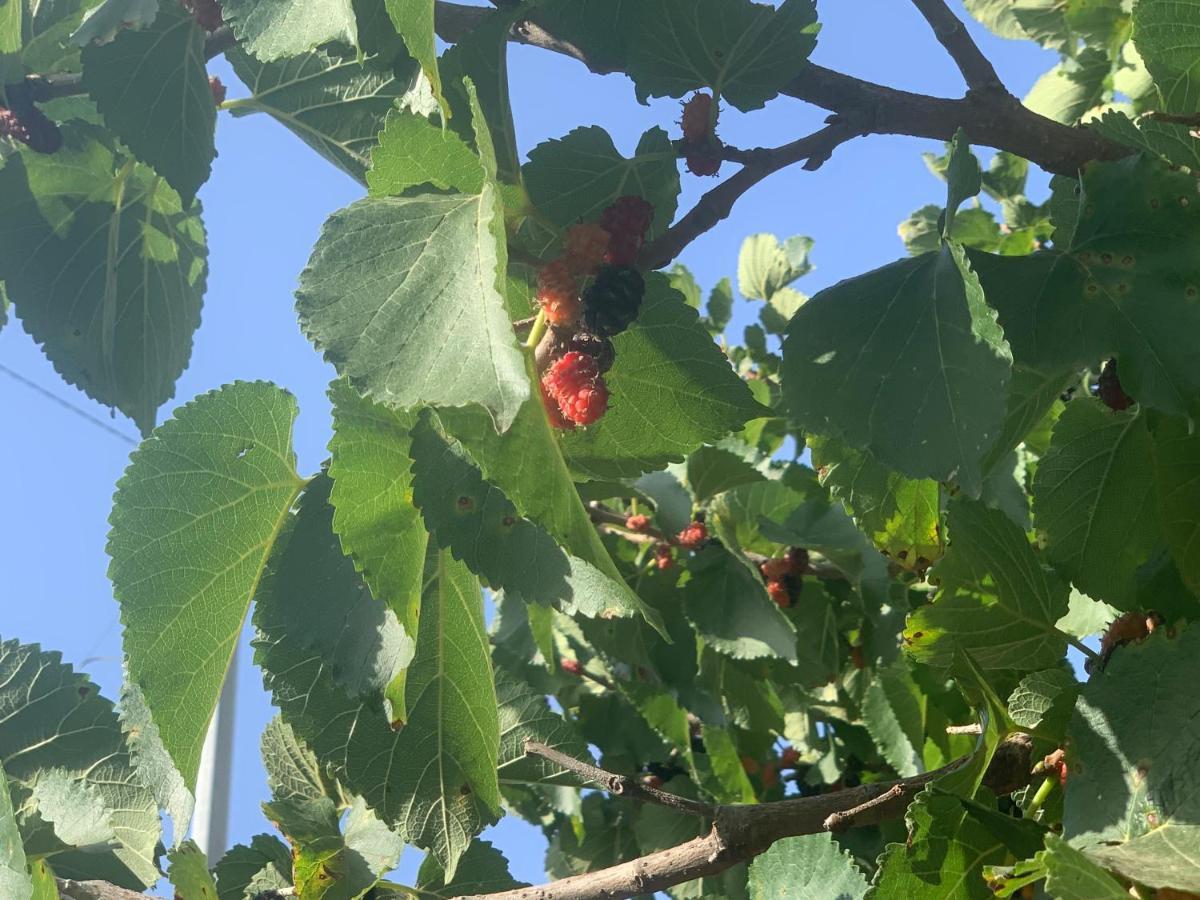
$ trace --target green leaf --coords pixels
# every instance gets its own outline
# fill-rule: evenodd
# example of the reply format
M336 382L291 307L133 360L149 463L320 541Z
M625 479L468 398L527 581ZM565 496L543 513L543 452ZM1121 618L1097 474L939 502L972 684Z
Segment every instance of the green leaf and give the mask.
M420 508L433 538L492 586L532 603L559 604L565 612L605 618L640 614L656 627L662 627L658 616L623 583L592 564L563 550L552 536L528 520L519 517L515 508L502 492L483 479L478 469L472 465L464 449L444 436L427 417L413 430L414 502Z
M573 723L551 709L544 695L539 694L512 675L497 670L496 683L500 731L500 751L498 759L498 777L501 784L547 783L577 783L573 776L565 776L559 768L544 759L526 755L524 745L526 740L534 740L576 759L587 758L588 750Z
M25 17L25 0L0 0L0 81L7 83L18 80L22 75L19 55L23 45L23 21Z
M1147 0L1135 6L1133 17L1133 40L1153 78L1165 111L1186 114L1196 112L1200 107L1200 83L1196 63L1200 48L1195 29L1200 20L1200 5L1194 0Z
M1063 668L1055 668L1031 673L1023 677L1008 699L1008 712L1014 723L1024 729L1035 730L1051 740L1062 741L1080 688L1072 675Z
M485 184L482 194L423 194L362 200L333 215L326 223L305 271L301 275L297 306L304 331L323 352L326 359L361 392L386 405L404 409L420 405L457 406L477 403L488 409L500 430L508 428L530 391L524 363L497 287L497 275L503 271L503 251L491 229L495 212L494 188Z
M819 293L793 317L784 343L783 394L794 417L808 430L840 439L855 449L869 450L879 462L913 478L956 479L969 495L977 495L982 485L981 461L997 437L1004 416L1004 395L1013 356L960 246L950 242L935 254L902 260Z
M442 128L424 117L414 113L397 111L390 114L371 156L371 168L366 177L372 197L400 195L410 188L426 184L445 190L454 190L472 194L480 193L483 188L485 173L478 156L455 132Z
M83 83L107 125L139 160L152 167L178 192L185 207L190 206L199 187L208 179L215 154L216 109L206 72L205 35L190 11L177 4L166 4L149 27L139 30L123 30L112 42L83 49Z
M428 533L413 502L409 433L416 417L386 408L358 395L344 380L336 380L329 389L333 405L334 435L329 446L332 457L328 470L334 484L329 498L334 508L333 527L340 539L343 551L351 557L375 598L389 606L410 641L417 637ZM386 690L390 719L406 720L405 682L406 670L401 669Z
M1195 171L1200 169L1200 150L1191 134L1193 126L1160 121L1144 116L1134 121L1125 114L1116 110L1108 110L1103 116L1089 120L1088 126L1113 140L1162 159L1171 164L1185 166Z
M107 549L111 559L109 571L124 627L123 644L130 679L139 685L163 743L189 789L194 789L201 748L252 596L301 483L296 473L291 431L297 408L293 396L265 382L239 383L205 394L180 409L134 452L129 466L117 485Z
M1155 478L1162 531L1183 581L1195 593L1200 595L1200 437L1189 433L1188 425L1180 420L1173 419L1161 423L1154 431Z
M738 265L738 289L746 299L768 301L780 290L812 270L808 257L814 242L810 237L795 236L781 242L774 235L763 233L744 238L739 254Z
M914 681L906 660L900 657L876 671L876 676L868 686L862 702L862 714L867 730L884 758L900 777L912 777L926 770L923 759L926 699Z
M643 133L633 157L626 160L617 150L607 132L598 126L576 128L563 137L542 143L530 150L528 163L523 168L524 180L532 202L554 225L564 228L581 221L597 221L604 209L621 196L631 195L643 198L654 206L655 214L647 236L652 238L662 233L674 219L680 187L676 152L666 132L657 127Z
M719 334L727 327L732 316L733 298L732 282L727 278L723 278L711 291L708 299L707 306L706 326L711 332Z
M861 530L870 537L873 543L905 565L912 565L922 558L931 562L940 558L942 550L940 519L940 488L936 480L907 478L881 465L870 453L852 450L835 440L809 436L808 443L813 453L813 463L821 472L822 483L829 489L832 496L841 500Z
M711 726L703 726L702 733L705 750L714 775L725 794L717 798L722 802L755 803L756 793L742 764L737 748L728 729Z
M354 46L358 41L357 25L351 0L222 0L222 12L226 23L230 25L241 46L258 59L268 61L297 56L325 43L336 41Z
M71 43L81 47L91 43L103 44L113 41L121 31L146 28L153 24L160 10L158 0L103 0L87 12L78 28L70 35ZM82 2L81 6L91 5Z
M1029 671L1054 666L1065 652L1065 638L1054 625L1068 610L1068 586L1043 566L1022 530L1001 512L962 498L950 503L949 523L950 545L945 557L930 574L940 588L933 602L916 610L910 617L903 636L910 653L919 661L948 668L962 650L968 651L981 669Z
M442 410L438 416L449 433L460 442L484 477L502 491L518 511L549 533L566 552L590 564L613 580L620 582L621 576L604 546L582 502L565 460L557 432L549 424L539 403L531 402L523 406L510 429L499 435L485 414L477 408Z
M1063 837L1105 867L1153 888L1169 887L1190 892L1200 891L1200 792L1194 760L1200 746L1195 724L1200 713L1200 699L1193 687L1200 676L1200 628L1190 627L1173 641L1158 631L1141 644L1128 644L1115 652L1102 672L1090 679L1079 699L1069 728L1071 783L1064 800Z
M1106 52L1096 48L1084 48L1077 57L1065 59L1041 76L1024 99L1024 105L1033 111L1063 124L1074 125L1089 111L1102 102L1106 85L1111 73L1112 65Z
M495 768L499 742L496 705L478 582L445 552L432 551L427 559L416 652L407 677L409 716L407 724L393 731L385 715L380 688L352 695L338 675L344 668L386 671L390 642L382 638L396 625L395 614L365 591L351 561L343 556L331 527L331 512L323 496L328 487L322 478L305 493L285 541L280 541L256 598L254 620L259 632L255 656L274 701L298 736L337 777L409 841L434 852L451 870L473 835L498 815L499 797Z
M194 808L194 798L162 741L140 686L128 680L123 684L118 713L135 768L141 781L152 791L158 808L170 816L176 845L187 835Z
M722 548L711 546L701 551L689 565L691 576L681 593L685 615L704 641L718 651L738 659L777 658L797 662L796 633L789 620L765 593L761 579Z
M263 804L264 812L288 838L293 845L294 873L298 896L315 900L355 900L362 897L388 871L395 867L403 849L403 840L384 825L359 797L355 799L342 826L338 809L331 799L323 797L315 800L279 800Z
M1134 412L1114 413L1098 401L1081 399L1070 402L1055 426L1051 446L1039 464L1033 487L1033 507L1038 529L1045 534L1047 555L1067 578L1086 594L1124 609L1133 608L1137 568L1143 564L1161 539L1155 501L1154 469L1147 464L1155 450L1143 417Z
M662 276L650 275L639 318L632 328L613 339L617 360L606 378L610 393L609 410L597 425L563 436L564 453L577 471L591 478L629 477L662 468L667 462L683 460L688 453L741 427L747 420L770 413L757 402L689 307Z
M816 43L816 12L811 0L785 0L778 10L746 0L645 0L640 6L630 46L627 71L634 80L639 100L662 96L681 97L689 91L707 87L743 112L760 108L801 71Z
M261 755L267 778L267 785L273 800L297 801L316 800L327 797L337 802L341 800L336 785L329 782L315 756L299 739L292 728L280 716L276 716L266 725L261 738Z
M970 656L960 652L956 660L960 688L978 710L983 731L969 760L933 781L916 796L906 813L907 837L905 844L889 844L881 857L869 897L881 899L894 896L927 900L959 899L980 900L993 896L981 876L984 864L1003 862L1008 852L1005 844L973 815L968 815L966 802L974 798L999 744L1007 731L1005 709Z
M381 69L373 59L364 60L326 48L266 64L236 47L225 53L235 72L251 91L250 97L226 102L235 117L261 112L269 114L326 159L358 181L364 182L379 133L385 126L385 119L400 101L412 106L416 101L417 70L415 65ZM418 114L429 110L414 109Z
M28 333L41 345L59 373L100 403L115 407L132 418L144 434L154 426L155 409L174 395L174 383L189 361L193 333L199 325L201 298L205 289L207 251L198 205L184 211L177 194L150 170L108 146L101 131L79 123L63 126L64 147L54 154L39 154L25 148L9 156L0 172L0 275Z
M630 23L636 23L635 16L642 0L542 0L534 10L535 20L553 34L580 48L603 69L614 71L624 70L627 65L629 37L633 32Z
M217 880L219 900L247 900L255 895L251 885L264 889L291 886L292 858L288 847L274 835L261 834L253 837L249 846L237 844L224 855L215 867L214 872Z
M80 879L104 879L139 892L160 877L155 862L161 827L154 799L136 774L112 703L101 696L85 676L75 674L58 653L42 652L38 646L9 641L0 643L0 709L6 711L0 725L0 757L20 803L43 775L51 770L67 771L87 794L98 793L109 813L109 823L118 843L112 850L56 850L53 863L60 877Z
M443 115L449 117L448 105L442 97L442 88L437 59L437 40L434 28L435 0L385 0L385 7L396 30L402 39L410 55L417 61L435 96L442 107Z
M866 894L868 887L866 879L849 854L842 850L829 833L788 838L777 842L751 863L749 878L751 900L776 900L781 897L790 900L861 900Z
M982 174L978 160L971 151L964 131L960 128L955 134L949 146L945 174L948 192L943 237L948 239L958 209L964 201L976 196L982 188Z
M447 882L442 868L434 857L428 856L424 859L417 875L417 888L423 896L449 899L460 896L488 894L525 887L525 883L514 880L509 872L508 861L500 851L487 841L477 840L471 843L460 862L458 870L454 878Z
M1045 890L1058 900L1128 900L1129 892L1122 884L1057 835L1049 833L1045 838L1046 850L1038 854L1037 859L1044 865L1046 872Z
M1195 249L1200 227L1200 193L1191 174L1173 171L1158 161L1136 155L1120 161L1089 166L1083 176L1081 195L1071 194L1072 181L1055 194L1078 206L1079 216L1067 253L1050 252L1000 260L979 254L971 255L991 302L997 308L1016 359L1051 370L1089 365L1109 355L1120 358L1122 388L1141 403L1172 414L1189 414L1200 393L1200 301L1195 284L1200 280L1200 262ZM1065 245L1068 239L1056 231L1056 244Z
M215 882L208 869L208 862L204 853L193 840L185 840L175 849L168 852L167 856L169 863L167 876L173 888L176 900L217 900L218 894Z
M0 768L0 889L5 897L10 897L14 900L30 900L33 894L33 885L30 879L27 863L15 817L7 780L3 768Z
M25 819L25 842L27 853L50 856L69 849L91 852L116 842L111 813L106 807L106 800L94 784L78 780L67 769L53 768L39 772L23 811ZM36 819L32 818L31 811L36 811Z
M1112 621L1120 615L1120 611L1105 603L1093 599L1075 589L1072 589L1067 613L1055 626L1068 635L1078 638L1085 638L1103 632Z
M712 497L742 485L765 481L767 476L763 474L764 462L733 438L727 438L715 445L702 446L688 456L686 463L687 483L697 502L702 502ZM688 498L686 520L676 528L666 530L677 532L691 519L691 498Z

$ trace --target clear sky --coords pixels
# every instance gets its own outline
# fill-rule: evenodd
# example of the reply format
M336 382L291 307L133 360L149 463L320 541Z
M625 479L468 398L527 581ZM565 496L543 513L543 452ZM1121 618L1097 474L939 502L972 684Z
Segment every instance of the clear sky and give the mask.
M99 417L129 439L123 440L0 372L0 430L10 478L0 503L0 635L63 651L64 659L89 673L109 698L117 696L121 678L119 613L106 577L105 535L113 488L126 463L136 429L61 381L20 325L12 321L0 332L0 363L64 400ZM209 238L209 287L190 365L177 385L175 400L159 411L161 422L176 404L236 379L268 379L294 392L300 403L295 442L302 472L313 472L325 457L330 428L326 387L333 373L299 332L291 291L327 215L361 196L364 190L265 115L234 119L222 113L217 132L218 156L211 181L200 191ZM916 208L944 201L944 189L926 170L919 153L941 145L909 138L872 136L843 145L818 173L787 169L751 191L723 224L691 245L682 257L706 291L722 276L735 275L738 249L744 236L762 231L813 236L816 270L796 286L808 293L905 255L895 226ZM678 104L667 100L640 107L625 76L596 77L566 58L514 45L509 54L520 151L584 125L601 124L628 155L644 130L657 124L677 133ZM813 60L849 74L920 92L957 96L963 91L956 71L912 5L902 0L818 0L823 29ZM239 670L238 746L233 763L232 842L269 829L258 808L268 794L258 756L258 734L273 713L250 658L246 632ZM826 113L789 98L780 98L754 114L723 113L719 133L730 144L747 147L782 144L819 128ZM1012 91L1021 97L1057 59L1028 42L1003 42L972 23L972 31ZM544 842L536 830L512 818L486 835L508 854L516 878L541 881ZM686 210L714 181L685 175L681 209ZM227 64L219 60L210 66L230 87L230 98L246 94ZM730 334L737 336L756 311L738 310ZM410 878L421 855L409 850L400 874Z

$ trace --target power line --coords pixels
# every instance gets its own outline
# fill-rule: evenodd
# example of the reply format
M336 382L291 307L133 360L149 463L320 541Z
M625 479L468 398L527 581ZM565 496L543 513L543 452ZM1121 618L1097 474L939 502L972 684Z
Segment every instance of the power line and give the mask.
M45 398L72 412L130 445L136 446L138 441L86 410L62 398L0 363L0 373L4 374Z

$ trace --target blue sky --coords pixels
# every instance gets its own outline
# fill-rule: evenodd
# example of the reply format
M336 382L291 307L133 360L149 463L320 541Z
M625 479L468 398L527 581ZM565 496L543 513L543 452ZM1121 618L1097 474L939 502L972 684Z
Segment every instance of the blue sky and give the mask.
M326 387L333 374L299 332L291 291L327 215L362 195L361 188L264 115L237 119L222 113L218 126L218 154L211 181L201 191L209 237L209 288L191 362L160 422L174 405L233 380L268 379L294 392L300 403L296 445L302 473L314 471L325 457L330 431ZM130 444L0 372L0 420L10 477L0 511L1 637L40 643L91 674L107 696L115 698L121 680L119 615L107 578L104 545L113 486L126 465ZM748 194L723 224L691 245L682 257L706 290L721 277L735 274L738 249L744 236L762 231L813 236L816 270L797 285L808 293L905 255L895 227L914 209L944 199L944 190L926 170L919 153L941 145L909 138L872 136L846 144L817 173L786 169ZM642 131L656 125L675 131L679 104L669 100L638 106L629 80L619 75L593 77L578 63L530 48L514 47L509 54L520 151L585 124L606 127L623 153L631 153ZM963 91L957 72L912 5L898 0L819 0L823 28L814 61L850 74L914 91L957 96ZM258 734L273 712L245 647L239 669L238 747L233 762L232 842L269 829L258 808L268 794L258 756ZM744 147L781 144L819 128L826 113L787 97L753 114L723 113L720 132L727 142ZM18 324L12 322L0 332L0 363L135 440L135 428L63 383ZM1001 41L972 23L972 31L1014 94L1023 95L1056 59L1032 44ZM541 881L543 841L535 830L512 819L486 835L508 854L516 877ZM685 175L682 211L715 181ZM225 62L215 60L211 67L230 87L230 98L246 94ZM754 312L740 309L730 333L736 338ZM410 850L400 874L411 877L420 854Z

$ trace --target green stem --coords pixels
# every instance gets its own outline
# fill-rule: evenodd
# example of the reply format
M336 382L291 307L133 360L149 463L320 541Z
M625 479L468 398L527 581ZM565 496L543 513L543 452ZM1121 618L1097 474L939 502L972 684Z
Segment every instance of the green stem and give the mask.
M525 344L526 349L533 350L537 347L548 328L548 321L543 309L537 315Z
M1046 776L1042 783L1033 797L1025 811L1025 817L1029 819L1033 819L1039 811L1049 796L1058 780L1058 774L1052 774Z

